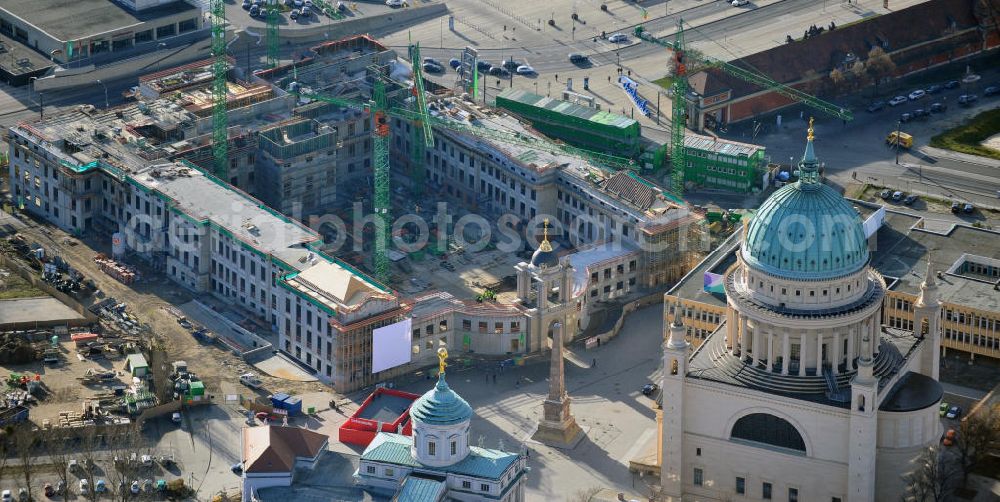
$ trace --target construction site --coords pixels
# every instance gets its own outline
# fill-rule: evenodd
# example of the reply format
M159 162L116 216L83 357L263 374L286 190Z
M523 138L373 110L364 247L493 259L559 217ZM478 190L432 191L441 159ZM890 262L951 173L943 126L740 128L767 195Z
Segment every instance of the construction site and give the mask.
M529 354L547 347L547 308L535 300L536 251L543 241L570 282L562 304L575 310L576 336L592 336L622 315L615 304L653 294L678 280L711 246L712 236L702 212L690 208L677 194L641 176L637 158L620 157L547 138L529 122L506 111L477 103L470 95L442 88L424 89L418 45L409 46L407 61L367 35L313 45L301 59L247 74L225 55L140 77L126 104L105 110L91 106L10 128L10 191L18 208L81 239L94 265L123 285L134 287L164 278L189 295L201 295L210 309L239 324L210 340L254 365L274 353L341 392L380 382L418 366L440 347L485 357ZM372 372L372 330L412 318L412 363ZM629 120L606 114L594 123L626 128ZM627 141L637 142L635 125Z

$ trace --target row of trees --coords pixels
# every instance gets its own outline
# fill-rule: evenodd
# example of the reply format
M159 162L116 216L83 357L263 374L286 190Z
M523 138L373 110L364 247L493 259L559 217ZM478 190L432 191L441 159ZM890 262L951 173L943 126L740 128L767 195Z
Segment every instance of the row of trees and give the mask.
M836 68L830 71L829 78L834 88L834 93L857 90L873 83L875 95L878 93L878 85L892 77L896 69L896 65L888 54L880 46L875 46L869 51L867 59L863 60L859 58L845 68Z
M97 479L105 479L107 491L104 495L121 502L132 500L131 482L152 477L138 460L144 454L152 455L152 451L135 423L126 426L82 430L66 428L57 428L41 432L26 426L0 429L0 486L6 486L7 479L27 489L30 500L43 500L41 486L35 475L42 473L53 473L69 493L79 491L77 478L87 480L90 490L81 497L86 500L97 501L99 494L95 491ZM172 483L173 491L183 491L183 481ZM70 463L76 461L76 472L70 472Z
M957 489L968 490L969 476L979 468L990 455L990 450L1000 444L1000 404L992 408L967 417L962 421L952 447L948 448L933 447L926 449L915 462L914 470L903 476L908 489L903 498L906 502L923 502L927 501L940 502L953 499L953 494Z

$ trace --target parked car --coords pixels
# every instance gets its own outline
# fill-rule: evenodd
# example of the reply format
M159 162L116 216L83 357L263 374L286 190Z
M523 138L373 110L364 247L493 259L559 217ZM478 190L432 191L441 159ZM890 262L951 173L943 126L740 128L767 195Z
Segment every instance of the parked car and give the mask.
M242 384L254 389L260 388L262 386L262 382L256 374L252 373L245 373L240 375L239 380Z
M45 483L43 487L43 493L45 496L50 498L55 496L55 489L51 483Z
M456 69L460 67L461 65L461 60L460 60L456 58L451 58L449 61L449 65L452 69Z
M303 6L300 12L300 16L303 17L308 17L312 14L311 7L308 5L304 5L306 6Z
M963 212L967 214L972 214L975 210L975 209L974 205L970 203L966 203L963 207Z
M245 10L249 10L251 6L252 5L250 0L243 0L242 4L242 8Z
M583 64L589 61L588 57L584 55L576 53L572 53L567 57L571 63L578 64Z
M990 96L1000 94L1000 86L990 86L985 88L983 92L984 96Z
M887 103L891 106L894 107L904 103L907 102L907 97L903 96L897 96L893 98Z
M952 446L957 436L957 432L953 429L949 429L945 434L942 440L942 444L945 446Z
M509 71L513 71L522 64L511 58L506 60L502 61L501 66Z
M892 194L892 191L886 189L881 192L880 193L880 197L884 200L886 200L890 198Z
M955 419L960 417L962 413L962 409L958 406L951 406L948 410L945 416L949 419Z
M243 474L243 468L242 463L236 463L231 466L231 472L239 476Z
M3 490L0 494L0 499L4 502L12 502L13 498L11 490L7 489Z
M958 97L958 101L959 105L964 106L971 106L971 104L978 100L978 95L974 94L964 94Z
M647 383L642 387L641 391L643 395L648 396L652 396L659 388L657 384L653 383Z
M147 454L141 456L141 464L145 467L151 467L153 464L152 456Z
M182 416L180 412L173 412L171 416L171 421L175 423L180 423L182 420Z
M79 490L81 495L85 495L89 493L89 483L88 479L81 479L79 483Z
M897 202L903 199L904 193L900 191L895 191L892 196L892 200Z
M739 7L744 6L749 4L749 0L732 0L731 5L734 6Z
M930 115L930 112L922 108L919 108L913 111L912 114L913 118L920 118L925 117Z
M290 19L295 20L299 18L300 11L298 9L294 9L290 11L289 15Z
M960 84L958 80L950 80L945 83L944 86L947 89L953 89L958 88Z
M607 40L613 43L624 43L628 41L627 35L620 33L616 33L609 36Z
M494 66L489 69L489 74L497 77L506 78L510 76L510 72L504 68L499 66Z
M899 121L903 123L906 123L912 120L915 117L910 113L902 113L900 117Z
M929 108L930 113L942 113L946 111L947 110L947 106L941 103L935 102L937 103L932 103Z
M252 17L256 17L260 15L260 10L259 6L255 5L252 5L249 9L249 15Z
M951 213L958 213L961 209L961 204L957 201L953 201L951 205ZM940 416L944 416L947 410L947 403L942 403L941 405Z
M432 57L424 57L422 62L425 63L429 63L434 64L439 66L443 66L439 61Z
M140 483L136 480L135 480L131 483L130 488L130 492L133 494L139 494L141 490Z
M943 89L942 85L937 84L933 84L926 89L926 93L929 94L935 94L940 93Z
M491 64L488 60L482 59L484 60L477 60L476 64L477 68L480 72L488 71L492 66Z
M882 101L875 101L868 106L866 110L870 113L873 113L882 110L886 104Z
M914 101L921 99L926 95L926 91L925 91L921 89L917 89L919 90L912 91L908 96L909 100Z
M403 7L405 3L403 0L386 0L384 4L390 7Z
M438 65L433 63L425 62L422 66L423 71L429 73L442 73L445 71L443 66Z
M520 75L535 75L536 71L532 67L528 65L521 65L516 68L516 73Z
M102 479L98 479L95 483L95 493L105 493L107 490L106 482Z
M903 202L906 205L911 205L919 198L915 195L911 194L906 197Z

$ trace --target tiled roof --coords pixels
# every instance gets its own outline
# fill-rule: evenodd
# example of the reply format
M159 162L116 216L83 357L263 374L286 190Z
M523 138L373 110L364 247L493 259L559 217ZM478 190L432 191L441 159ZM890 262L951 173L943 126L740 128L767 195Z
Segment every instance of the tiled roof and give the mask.
M500 478L503 474L518 458L517 454L497 450L487 449L471 446L469 455L461 461L450 466L438 467L425 466L414 459L411 455L412 438L396 434L383 432L378 434L361 456L361 460L391 464L419 469L424 469L495 480Z
M294 427L270 426L261 427L244 427L243 432L243 450L244 472L251 473L287 472L293 471L296 458L314 458L327 446L328 436L306 429Z
M393 502L436 502L442 499L447 491L447 487L444 480L434 479L413 475L409 475L404 480L402 485L397 493L393 498Z
M789 44L785 44L733 61L732 64L763 74L778 82L787 83L800 80L810 69L823 76L842 63L849 52L864 59L873 45L883 45L888 53L940 38L950 29L964 30L980 24L973 14L973 0L931 0L893 13L880 16ZM760 91L760 87L730 75L718 68L711 68L688 77L691 89L703 96L711 96L731 88L734 98ZM800 33L789 33L794 38L801 37Z
M648 183L638 180L634 174L628 171L618 171L605 183L604 189L613 195L630 203L643 211L651 207L654 201L656 192Z

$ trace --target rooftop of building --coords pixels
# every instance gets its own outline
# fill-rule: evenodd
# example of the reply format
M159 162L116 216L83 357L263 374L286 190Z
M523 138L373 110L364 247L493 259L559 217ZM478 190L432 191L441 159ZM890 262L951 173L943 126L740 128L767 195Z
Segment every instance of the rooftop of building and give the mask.
M350 310L358 308L371 298L382 298L389 299L387 290L339 260L333 260L316 253L309 253L293 265L302 271L287 277L284 284L333 311L344 309Z
M587 268L593 268L595 273L602 263L615 260L628 255L637 254L637 248L625 242L608 242L587 247L568 255L570 262L574 269L574 282L573 295L579 295L589 283L590 275Z
M500 93L496 98L501 99L506 99L559 114L571 116L597 124L621 129L638 128L638 122L628 117L606 111L536 94L523 90L510 88Z
M127 175L145 188L162 194L171 200L172 205L196 221L207 221L224 232L265 254L272 255L292 267L301 270L309 268L315 263L314 254L305 244L319 240L317 233L282 215L245 193L189 164L172 163L145 166Z
M607 197L610 202L626 207L648 222L663 223L679 215L688 213L681 200L671 195L662 188L630 171L616 171L569 154L554 148L538 148L546 143L555 144L513 116L495 109L467 103L459 99L438 100L429 108L432 116L458 123L461 127L454 131L441 131L472 147L484 150L488 155L491 149L501 156L515 160L528 171L529 180L536 181L535 176L558 172L577 179L581 185L593 190L596 195ZM527 138L537 139L541 143L531 146L461 133L461 128L469 126L504 132Z
M425 469L431 471L451 473L483 479L498 480L518 458L518 454L497 450L470 446L470 451L467 457L455 464L449 466L437 467L425 466L413 458L411 454L412 438L407 436L384 432L380 432L361 455L361 460L391 464L418 469Z
M395 52L368 35L354 35L337 40L326 42L310 47L302 57L294 62L255 72L256 75L284 89L293 81L325 93L336 95L357 90L357 85L351 85L352 82L364 81L365 71L359 71L352 75L344 74L343 64L353 59L374 54L384 54L378 58L378 63L386 64L395 59Z
M312 119L298 119L261 129L259 133L259 147L277 159L291 159L295 157L323 150L331 152L337 147L337 132L335 128Z
M450 293L443 291L435 291L418 295L412 299L413 308L411 316L415 319L424 319L456 310L462 307L463 303Z
M314 459L325 449L328 442L328 436L303 428L266 425L258 427L243 427L242 432L242 456L245 473L280 473L293 471L297 458Z
M757 145L744 143L708 136L701 135L690 132L686 132L684 138L686 147L728 156L744 156L749 157L754 155L759 152L764 151L764 147Z
M200 16L199 8L185 1L178 1L138 12L133 12L110 0L76 0L69 2L62 0L6 0L0 4L0 11L5 11L33 25L55 38L64 42L83 38L112 31L132 28L141 23L150 21L162 17L190 11L192 17Z
M889 289L917 296L924 278L928 256L933 260L932 270L941 272L942 276L936 280L940 300L954 304L1000 313L1000 296L995 289L999 280L962 273L953 268L964 259L979 262L990 260L1000 260L1000 232L959 224L952 225L942 233L919 228L923 222L921 217L902 209L886 209L883 225L876 231L874 248L871 252L871 265L886 278ZM727 303L723 294L704 292L704 273L709 272L722 275L735 261L741 235L738 231L712 252L673 287L667 294L724 308ZM848 199L864 221L873 214L880 205L857 200Z
M843 64L852 57L866 59L871 48L877 45L890 52L935 40L954 29L963 30L975 27L980 23L974 11L974 2L967 0L930 0L886 15L874 16L869 19L788 44L784 44L731 62L737 66L766 75L780 83L796 82L811 71L824 76L832 69ZM731 89L733 98L757 92L761 89L718 68L711 68L692 74L689 81L692 90L703 96L713 96ZM978 41L982 35L973 32L972 39Z
M446 479L410 474L404 480L393 500L397 502L424 502L441 500L447 491Z

